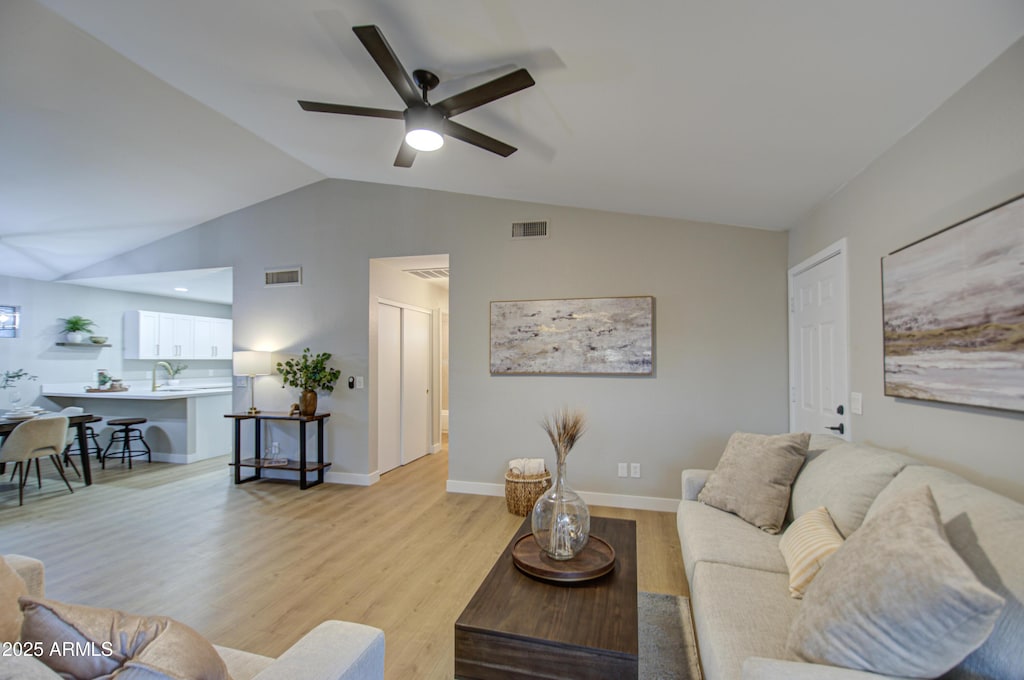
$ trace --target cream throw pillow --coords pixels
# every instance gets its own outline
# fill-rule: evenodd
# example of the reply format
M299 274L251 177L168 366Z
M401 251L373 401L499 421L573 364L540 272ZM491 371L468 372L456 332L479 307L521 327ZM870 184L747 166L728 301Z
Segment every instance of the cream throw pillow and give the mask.
M721 459L698 496L698 501L737 515L746 521L769 533L778 534L784 521L789 503L791 486L805 459L810 437L809 433L773 435L738 433L731 435Z
M27 587L20 575L0 556L0 642L17 642L20 638L22 622L22 613L18 602L19 598L28 594Z
M806 589L818 573L826 560L842 546L843 540L826 508L823 506L799 516L787 529L780 540L779 547L786 562L789 573L789 583L790 595L795 598L802 598Z
M984 586L948 542L930 487L922 486L891 498L834 553L808 588L801 607L792 624L787 643L789 654L800 660L902 677L935 678L947 672L983 643L992 630L1005 603L1003 598Z
M20 601L24 615L22 638L23 642L38 642L45 653L39 659L51 669L70 678L85 678L110 677L119 679L176 680L230 680L225 664L210 643L188 626L167 617L142 617L114 610L67 604L40 598L22 597ZM55 644L61 653L50 654Z

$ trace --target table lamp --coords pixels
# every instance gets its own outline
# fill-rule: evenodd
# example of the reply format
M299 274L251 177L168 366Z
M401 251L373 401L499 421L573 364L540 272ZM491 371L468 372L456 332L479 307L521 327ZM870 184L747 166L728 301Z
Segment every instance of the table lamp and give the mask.
M251 404L248 412L251 416L261 412L254 405L254 377L271 374L271 353L263 351L235 351L233 355L233 375L238 376L247 376L249 380L249 387L251 398Z

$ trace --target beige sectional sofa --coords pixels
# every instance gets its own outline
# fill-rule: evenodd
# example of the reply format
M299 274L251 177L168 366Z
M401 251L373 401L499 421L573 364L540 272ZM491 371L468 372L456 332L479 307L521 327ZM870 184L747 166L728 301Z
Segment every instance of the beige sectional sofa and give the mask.
M223 661L232 680L382 680L384 673L384 631L365 625L339 621L326 621L314 628L276 659L225 647L213 646L214 651ZM0 680L41 680L61 677L33 658L31 653L3 655L0 659ZM4 560L24 581L29 597L42 598L45 594L45 576L42 561L19 555L5 555ZM6 606L12 604L11 580L2 580L0 584L0 604ZM130 677L164 677L144 673ZM17 647L6 645L12 650Z
M984 585L1006 600L992 631L981 645L944 678L1024 678L1024 505L970 483L950 472L896 452L850 443L830 436L812 436L806 459L793 485L788 520L824 505L847 540L888 499L926 484L931 490L950 544ZM780 535L768 534L734 515L696 501L711 471L689 469L682 474L682 493L677 522L701 661L706 680L810 679L849 680L885 677L873 673L793 660L787 649L787 637L804 601L790 597L787 564L779 548Z

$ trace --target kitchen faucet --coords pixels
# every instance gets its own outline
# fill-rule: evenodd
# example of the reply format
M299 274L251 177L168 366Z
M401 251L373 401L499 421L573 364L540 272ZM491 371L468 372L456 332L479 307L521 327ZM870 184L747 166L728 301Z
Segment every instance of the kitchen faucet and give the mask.
M164 361L159 361L154 364L152 375L152 386L151 391L156 392L158 387L157 382L157 368L162 366L168 373L169 376L173 370L169 363Z

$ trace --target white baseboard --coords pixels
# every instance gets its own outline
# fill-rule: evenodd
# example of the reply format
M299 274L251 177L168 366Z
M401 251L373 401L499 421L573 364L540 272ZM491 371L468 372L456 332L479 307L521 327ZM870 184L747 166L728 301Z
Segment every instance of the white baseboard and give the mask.
M676 512L679 505L679 499L637 496L597 492L577 491L588 505L612 507L663 512ZM505 493L504 484L473 482L454 480L448 480L446 486L447 492L477 495L504 497Z
M354 485L363 486L370 486L376 483L381 479L378 470L368 474L363 474L343 472L327 472L325 475L325 483Z
M229 452L225 451L215 452L196 452L188 454L182 453L172 453L158 452L154 451L151 455L154 462L177 464L189 464L208 459L228 454ZM112 455L109 460L119 462L119 459ZM111 454L115 453L112 449Z

